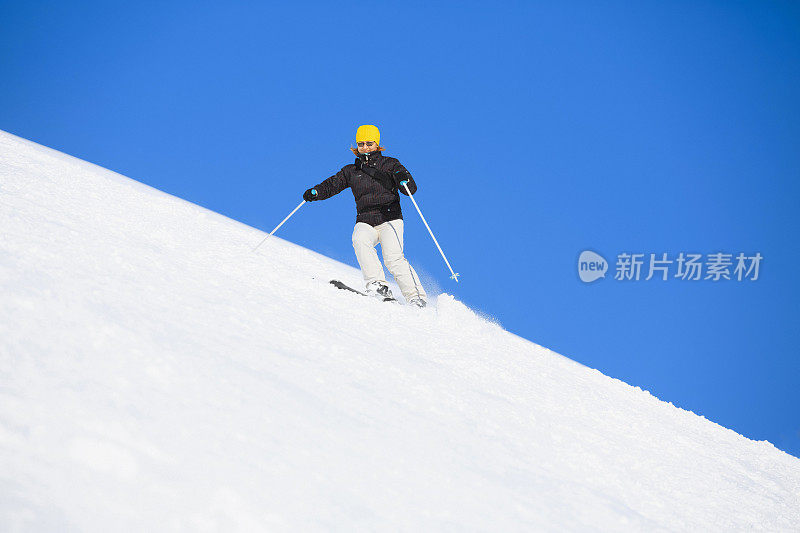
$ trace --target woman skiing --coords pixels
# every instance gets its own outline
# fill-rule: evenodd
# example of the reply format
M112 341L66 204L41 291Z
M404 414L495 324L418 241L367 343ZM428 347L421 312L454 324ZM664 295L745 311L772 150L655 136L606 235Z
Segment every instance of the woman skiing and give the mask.
M310 202L329 198L349 187L355 198L357 213L356 222L352 237L353 247L365 281L367 294L384 298L392 298L375 246L380 242L384 263L395 279L406 301L419 307L426 307L426 294L416 273L403 255L403 230L404 226L398 192L408 195L405 185L412 195L417 189L414 179L405 167L395 158L382 155L384 148L379 145L380 133L375 125L362 125L357 129L356 136L357 148L350 148L356 156L355 163L344 166L340 171L304 193L303 199Z

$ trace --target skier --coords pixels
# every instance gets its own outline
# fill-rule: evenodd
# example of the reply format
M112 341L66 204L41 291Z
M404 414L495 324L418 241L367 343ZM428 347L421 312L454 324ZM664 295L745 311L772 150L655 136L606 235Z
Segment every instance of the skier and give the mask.
M413 195L417 189L414 179L408 171L396 158L384 156L382 152L386 148L379 146L380 132L375 125L362 125L357 129L356 138L357 148L350 147L356 157L354 164L345 165L339 172L303 193L303 199L310 202L329 198L350 187L356 202L357 216L352 238L353 247L365 281L367 294L385 299L392 297L375 246L380 242L384 263L395 279L406 301L419 307L425 307L427 297L418 276L403 254L403 231L404 227L398 191L407 195L404 184Z

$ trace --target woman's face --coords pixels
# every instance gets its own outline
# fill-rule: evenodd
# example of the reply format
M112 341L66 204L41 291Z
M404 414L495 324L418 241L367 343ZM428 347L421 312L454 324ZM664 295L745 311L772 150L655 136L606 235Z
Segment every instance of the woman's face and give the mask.
M371 141L367 141L365 142L361 142L357 143L358 147L358 153L368 153L374 151L377 147L375 142Z

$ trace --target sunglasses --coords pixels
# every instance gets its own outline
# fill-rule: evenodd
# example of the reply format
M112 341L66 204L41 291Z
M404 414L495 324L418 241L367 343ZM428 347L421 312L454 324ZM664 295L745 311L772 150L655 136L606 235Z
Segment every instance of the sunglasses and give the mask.
M375 142L371 141L366 141L368 142L359 142L357 143L358 147L365 147L363 146L371 147L375 145Z

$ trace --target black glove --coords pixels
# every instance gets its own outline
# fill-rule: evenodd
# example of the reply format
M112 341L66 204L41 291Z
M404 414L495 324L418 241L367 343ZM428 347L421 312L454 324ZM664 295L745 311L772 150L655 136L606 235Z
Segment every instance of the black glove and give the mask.
M397 188L403 190L402 182L408 182L410 179L410 173L406 170L402 170L392 174L392 178Z
M354 164L356 170L361 170L363 161L360 157L356 157Z
M308 202L313 201L318 199L318 192L313 188L306 190L303 194L303 199Z

